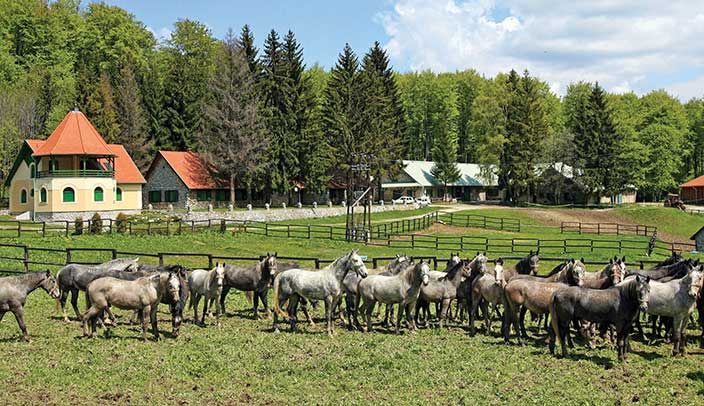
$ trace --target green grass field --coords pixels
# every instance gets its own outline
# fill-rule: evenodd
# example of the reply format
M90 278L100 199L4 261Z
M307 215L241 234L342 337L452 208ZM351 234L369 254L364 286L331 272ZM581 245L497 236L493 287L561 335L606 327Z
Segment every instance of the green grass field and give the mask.
M550 355L540 337L524 346L505 346L497 335L500 321L494 321L494 335L485 335L482 329L472 338L463 327L455 324L447 330L422 329L416 334L392 335L382 328L371 334L345 331L338 322L336 337L328 338L320 321L322 310L316 310L316 327L301 324L301 333L271 333L271 320L253 321L243 294L228 297L228 313L220 328L183 324L179 339L170 338L170 322L165 307L160 314L160 328L165 335L161 342L141 342L138 327L124 324L129 314L119 310L120 321L111 338L79 339L81 332L79 322L62 323L53 301L41 290L30 295L25 312L32 343L18 342L19 329L10 314L0 324L0 378L5 384L1 404L265 404L372 404L596 404L631 404L678 405L701 404L704 399L703 352L693 338L699 334L691 325L689 355L683 358L670 358L670 345L659 342L652 346L634 339L633 350L625 364L618 363L614 349L604 346L592 351L579 344L568 359L558 359ZM282 255L333 258L355 247L370 257L396 254L393 248L320 240L274 238L244 234L202 233L177 236L91 236L3 239L43 247L104 247L135 251L199 252L238 256L256 256L269 251ZM81 252L79 261L109 259ZM183 262L190 266L202 266L205 258L192 258ZM17 268L18 262L0 261L0 268ZM47 260L58 261L66 258L59 254L43 254ZM432 249L414 251L413 255L436 255ZM593 257L607 258L611 252L596 252ZM541 271L550 270L551 263L541 263ZM505 216L512 210L492 209ZM490 231L471 229L471 233L495 233Z

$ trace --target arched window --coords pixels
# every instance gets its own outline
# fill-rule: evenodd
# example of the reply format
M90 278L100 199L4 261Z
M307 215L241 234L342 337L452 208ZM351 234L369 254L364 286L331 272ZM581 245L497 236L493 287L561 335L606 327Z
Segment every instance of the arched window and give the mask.
M73 188L69 187L68 187L63 190L63 202L75 202L75 192Z
M97 202L102 202L104 199L104 193L102 188L100 187L96 187L94 190L94 201Z
M30 197L33 198L34 198L34 189L31 189L30 192Z
M30 164L30 171L31 175L30 176L31 178L35 178L36 176L36 167L34 163Z
M20 195L20 203L22 204L26 204L27 202L27 191L24 189L22 189Z
M116 187L116 201L122 201L122 189L118 187L117 189Z
M48 199L47 198L47 189L43 187L42 187L40 191L40 202L42 203L46 203Z

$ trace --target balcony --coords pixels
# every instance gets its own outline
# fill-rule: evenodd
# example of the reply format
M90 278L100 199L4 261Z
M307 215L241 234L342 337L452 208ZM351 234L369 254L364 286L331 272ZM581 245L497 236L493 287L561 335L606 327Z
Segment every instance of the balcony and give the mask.
M36 173L36 177L39 178L64 177L64 178L71 177L93 177L110 178L114 177L114 170L105 170L83 169L78 170L58 170L40 171Z

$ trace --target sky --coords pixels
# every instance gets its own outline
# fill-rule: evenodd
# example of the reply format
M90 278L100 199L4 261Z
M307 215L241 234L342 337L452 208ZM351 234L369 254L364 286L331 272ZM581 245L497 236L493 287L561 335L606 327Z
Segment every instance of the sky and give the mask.
M394 68L401 72L429 69L438 72L473 69L489 77L512 69L529 71L547 82L560 95L570 83L581 80L598 81L610 91L644 93L656 89L665 89L683 101L704 96L704 0L587 0L583 1L533 0L290 0L229 1L221 0L181 1L176 0L108 0L132 13L160 38L168 38L174 22L181 18L195 19L207 25L215 36L222 38L229 27L237 31L246 23L252 27L259 46L271 28L283 33L291 29L302 44L307 65L318 63L326 68L331 67L346 42L362 55L374 41L379 41L389 53Z

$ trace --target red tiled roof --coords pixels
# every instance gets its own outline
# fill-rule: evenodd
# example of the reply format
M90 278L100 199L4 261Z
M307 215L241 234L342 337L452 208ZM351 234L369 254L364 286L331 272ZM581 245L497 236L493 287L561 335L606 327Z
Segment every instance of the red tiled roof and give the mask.
M703 175L689 181L681 185L679 186L683 188L690 187L704 187L704 175Z
M118 144L109 144L108 146L110 150L115 156L115 178L117 183L125 183L123 184L131 183L135 184L137 183L142 184L146 183L144 178L124 147Z
M70 111L44 143L34 152L33 156L62 155L83 155L106 156L112 156L113 154L101 135L97 131L81 111Z
M27 140L25 140L34 154L43 144L44 146L45 141L43 140L25 139Z
M166 161L189 189L215 189L223 186L222 182L216 182L212 175L212 171L207 164L197 153L188 151L159 151L159 153Z

